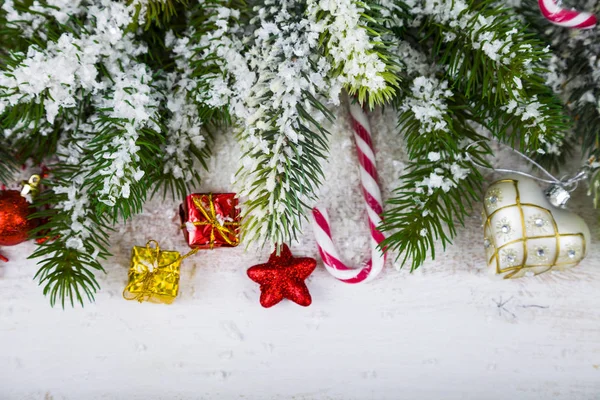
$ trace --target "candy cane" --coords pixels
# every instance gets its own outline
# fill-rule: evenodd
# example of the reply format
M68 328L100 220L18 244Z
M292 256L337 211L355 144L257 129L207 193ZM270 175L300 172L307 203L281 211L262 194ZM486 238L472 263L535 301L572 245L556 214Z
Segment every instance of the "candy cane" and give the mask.
M352 123L360 167L360 174L362 189L369 221L370 233L371 259L361 268L350 268L343 263L332 240L328 215L325 209L316 208L312 209L313 221L313 227L318 247L326 269L336 278L347 283L357 283L370 281L378 275L383 268L386 257L377 246L386 238L377 228L381 221L380 215L383 211L381 193L377 181L377 173L369 123L367 117L359 105L352 104L349 111Z
M539 7L544 17L554 24L563 27L583 29L589 29L594 27L597 22L597 18L592 14L587 12L583 12L561 8L555 0L538 0Z

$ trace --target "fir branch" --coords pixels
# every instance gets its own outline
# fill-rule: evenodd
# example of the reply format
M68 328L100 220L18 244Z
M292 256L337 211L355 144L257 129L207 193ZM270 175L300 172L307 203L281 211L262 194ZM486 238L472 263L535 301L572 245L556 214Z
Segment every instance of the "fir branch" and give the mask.
M80 177L77 165L55 164L50 166L53 173L51 180L45 180L42 184L50 186L51 190L46 191L39 195L34 204L39 211L31 216L48 221L31 233L35 236L46 239L29 258L42 260L38 262L39 269L35 276L40 285L44 286L43 293L49 297L52 306L58 303L64 308L67 303L84 305L84 300L93 302L95 292L100 288L94 274L105 271L100 263L100 259L106 259L110 254L107 249L109 228L107 219L92 212L84 195L73 186L73 179ZM73 231L74 225L78 225L77 231Z
M490 2L461 1L453 2L445 0L425 0L420 3L422 10L418 13L427 17L425 25L428 37L433 39L432 48L441 62L449 67L448 75L463 79L458 81L458 89L468 98L478 95L488 99L492 104L504 104L513 98L513 93L523 90L520 82L524 77L533 75L539 72L539 61L543 59L547 52L538 40L525 32L522 25L513 18L509 10L490 6Z
M548 59L548 49L533 35L526 32L525 27L509 9L496 7L493 2L451 2L444 0L425 0L421 5L420 14L426 16L427 37L433 40L432 47L438 61L448 66L447 77L451 79L456 90L476 102L474 107L481 120L487 120L486 126L500 140L507 141L527 152L557 152L568 126L567 119L559 100L545 84L544 75L548 72L543 63Z
M134 24L131 28L132 32L137 28L140 20L140 16L143 16L142 20L144 30L149 30L154 25L159 27L163 27L169 24L172 18L178 14L178 10L181 11L189 6L189 0L129 0L129 3L135 7Z
M73 307L76 302L83 306L84 300L93 301L95 292L99 287L94 274L104 271L99 261L109 256L108 243L109 220L107 215L96 213L97 196L92 192L88 192L85 180L90 171L89 158L86 162L86 152L94 136L93 125L87 122L87 110L90 103L88 99L74 112L68 114L71 119L67 122L70 137L61 141L57 153L58 161L48 165L52 175L41 183L48 188L35 198L34 206L38 211L31 217L40 218L44 223L30 233L35 237L44 240L29 258L41 259L38 263L39 269L35 277L44 288L44 294L48 295L52 306L58 303L63 307L69 302Z
M405 184L394 191L394 197L388 201L389 210L384 213L384 223L380 230L391 232L381 245L388 250L397 251L402 266L410 262L411 272L420 267L428 256L435 260L435 251L436 241L440 240L443 248L450 244L455 236L457 222L464 226L464 219L472 210L473 203L479 202L479 192L482 178L470 162L455 164L460 168L469 169L472 174L446 190L439 188L427 193L415 193L415 182L430 179L432 174L437 174L437 168L432 165L423 166L423 161L409 163L408 168L410 172L403 176ZM479 157L486 153L476 154L469 152L468 156Z
M203 93L198 91L197 100L203 105L214 108L227 106L234 117L243 152L242 165L237 174L239 193L247 199L242 206L246 238L261 243L269 242L279 244L292 240L298 235L310 201L323 176L319 161L327 154L326 132L322 122L333 117L320 99L325 97L338 102L340 86L333 83L327 75L331 68L326 59L316 52L318 35L313 29L317 23L306 14L306 4L298 0L276 3L269 0L252 10L257 17L248 21L240 21L244 14L237 10L217 7L209 19L218 29L204 33L198 40L196 54L202 54L203 61L195 61L196 68L202 68L203 74L196 73L198 86L209 88ZM248 23L255 32L250 38L245 36ZM209 73L215 67L215 73Z
M382 7L375 4L371 5L363 1L347 0L324 2L309 0L307 2L309 15L317 21L317 31L320 35L319 41L323 48L325 54L333 68L332 75L337 78L351 96L356 96L360 104L367 102L370 108L390 101L396 93L399 77L397 73L399 63L395 56L389 49L392 44L383 38L390 36L391 32L385 27L388 20L384 15Z
M589 186L588 195L592 196L593 200L594 207L597 208L600 206L600 162L596 161L600 159L600 151L595 150L590 160L593 160L590 164L590 171Z
M212 0L190 7L184 24L170 25L174 30L168 31L164 39L164 46L170 60L169 71L164 80L164 89L166 96L161 106L161 111L165 125L166 142L161 146L163 168L153 170L152 179L156 182L155 192L162 190L165 197L169 192L173 196L184 197L190 186L199 184L200 178L196 162L207 168L206 160L210 155L210 145L212 141L211 127L222 127L228 124L229 116L226 108L206 104L205 100L210 87L209 81L221 72L221 68L214 63L216 55L212 54L203 54L207 47L199 47L198 41L206 34L217 29L213 20L222 1Z
M319 113L331 120L333 116L307 90L302 95L302 99L295 109L298 121L292 129L302 140L295 141L282 137L280 131L276 128L277 120L283 116L281 111L277 110L258 121L256 125L263 126L258 135L254 132L254 127L248 127L240 134L240 140L245 144L243 157L248 167L238 170L238 179L245 183L242 194L247 196L244 210L246 237L251 240L281 244L297 238L310 201L315 199L314 190L324 179L319 159L324 158L328 150L326 140L327 130L310 114ZM258 141L265 147L251 146Z
M544 41L550 48L553 55L547 64L548 71L545 76L548 84L557 95L561 97L566 109L570 114L573 125L574 141L580 146L583 157L591 160L592 170L589 175L590 193L594 200L594 204L600 204L600 193L598 189L598 175L594 171L598 167L596 161L600 153L600 111L598 105L600 94L600 48L599 44L600 36L598 30L558 29L552 25L540 14L537 2L533 1L523 1L516 6L516 11L527 21L530 31Z
M17 171L17 166L15 158L8 150L9 148L5 140L0 139L0 183L8 183L12 181L12 175Z
M48 1L42 0L33 2L28 0L4 0L0 6L0 67L2 67L2 58L12 53L26 52L29 46L35 45L43 49L48 41L53 42L57 41L61 34L68 32L75 34L81 24L78 19L84 9L81 5L82 0L54 0L50 5Z
M97 136L90 141L86 161L91 166L90 175L86 180L91 192L97 193L99 202L112 209L113 219L117 220L119 215L125 219L140 211L146 196L147 184L139 184L146 172L157 166L152 162L153 155L160 151L160 145L164 139L159 132L163 129L158 123L159 117L158 110L162 93L152 83L149 71L145 65L132 63L127 71L122 71L120 75L113 77L114 85L106 95L94 104L99 113L91 118ZM97 211L102 212L105 207L100 207Z
M187 91L175 86L167 89L167 96L163 104L163 109L165 125L164 140L160 147L160 165L149 170L148 179L154 187L154 193L162 190L164 196L169 194L180 199L186 196L191 186L196 186L200 184L201 179L196 161L200 163L204 169L207 169L206 161L210 156L210 146L212 142L212 136L206 131L203 120L199 112L198 107L192 100Z
M259 12L257 23L260 27L248 49L247 63L255 77L248 93L240 93L246 112L245 121L239 136L243 152L242 166L237 175L241 188L240 193L248 198L242 211L245 217L246 236L250 241L267 242L281 244L297 238L311 200L315 199L315 190L324 179L320 163L327 153L326 131L322 122L333 117L318 97L327 96L332 102L337 100L339 88L328 80L329 66L325 59L314 55L317 44L315 34L311 31L313 20L303 18L304 3L292 1L282 3L279 11L269 7L274 3L266 0L263 12Z
M565 142L565 137L571 127L570 120L559 100L548 87L541 82L539 76L527 77L523 84L523 91L527 95L515 94L513 99L502 105L495 107L482 99L473 107L479 118L490 132L499 140L508 143L513 147L525 152L549 158L555 158L560 156L562 151L568 148Z
M407 173L403 175L403 185L394 192L394 196L388 201L389 207L383 216L382 230L390 232L381 247L397 251L403 263L411 262L411 271L422 265L429 253L435 259L435 241L440 240L444 249L456 234L456 223L463 224L465 216L471 211L473 202L477 202L482 179L481 175L477 169L477 165L488 165L484 157L491 153L485 138L476 133L472 126L475 116L470 113L467 100L459 94L450 92L447 83L432 76L419 76L412 81L410 92L400 106L399 128L404 134L410 159Z

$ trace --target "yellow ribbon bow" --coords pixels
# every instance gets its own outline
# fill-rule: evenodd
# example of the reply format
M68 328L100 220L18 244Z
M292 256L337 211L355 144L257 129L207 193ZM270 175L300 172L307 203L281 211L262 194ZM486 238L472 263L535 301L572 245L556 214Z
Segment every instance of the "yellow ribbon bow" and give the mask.
M214 249L215 237L215 229L219 232L226 243L233 247L239 245L239 239L236 232L236 227L240 227L240 223L236 221L231 222L227 221L220 223L217 217L212 197L212 193L207 195L209 204L210 216L201 201L202 198L192 197L192 201L196 207L202 214L206 221L197 221L193 222L193 226L204 226L209 225L212 227L210 237L210 241L209 243L210 249ZM229 235L233 235L234 239L230 239ZM233 228L227 228L230 227L235 227Z

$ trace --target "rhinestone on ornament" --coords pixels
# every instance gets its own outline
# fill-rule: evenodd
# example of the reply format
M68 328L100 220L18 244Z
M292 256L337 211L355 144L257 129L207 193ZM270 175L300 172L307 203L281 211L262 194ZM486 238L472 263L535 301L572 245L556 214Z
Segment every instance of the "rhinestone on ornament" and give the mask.
M491 242L487 237L485 238L484 239L484 246L486 249L490 248L491 244Z
M567 258L573 262L577 262L580 257L581 251L581 247L577 246L573 244L567 244L565 247L565 252L563 253Z
M534 221L534 223L537 227L541 227L545 225L545 221L544 220L540 218L536 218Z
M547 233L549 225L549 221L540 214L536 214L529 217L527 221L527 226L528 230L534 233Z
M545 251L542 249L538 249L536 253L537 253L538 257L543 257L545 255Z
M489 209L494 209L498 207L498 203L503 199L501 190L497 188L496 188L489 190L485 199L486 204Z
M499 235L503 235L505 240L507 240L511 238L513 233L513 231L509 220L505 217L496 223L496 228L497 232Z
M548 255L549 251L548 247L544 246L540 246L535 249L534 254L536 257L538 261L548 261Z
M510 266L512 266L511 267L515 265L517 261L517 254L515 250L511 249L504 249L501 254L504 262Z

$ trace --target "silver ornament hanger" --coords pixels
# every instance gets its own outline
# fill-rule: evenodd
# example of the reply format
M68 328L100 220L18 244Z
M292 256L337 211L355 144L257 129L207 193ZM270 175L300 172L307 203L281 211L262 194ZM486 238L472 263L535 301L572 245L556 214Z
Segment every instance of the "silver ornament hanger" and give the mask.
M539 169L548 178L542 178L523 171L504 168L492 168L476 163L481 168L497 172L514 174L530 178L543 183L550 184L544 192L549 202L554 206L560 208L564 208L571 196L570 193L574 191L578 186L579 182L587 178L589 168L587 165L580 168L574 176L570 177L564 177L561 179L557 178L538 163L529 157L515 149L500 142L497 143L515 153ZM477 141L467 146L465 150L474 145L483 141Z

